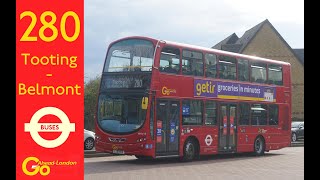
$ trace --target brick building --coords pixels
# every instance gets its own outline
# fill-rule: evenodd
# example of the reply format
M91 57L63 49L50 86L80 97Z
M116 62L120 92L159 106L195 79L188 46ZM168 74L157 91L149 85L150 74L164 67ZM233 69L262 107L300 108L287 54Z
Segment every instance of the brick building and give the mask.
M293 120L304 120L304 49L292 49L288 44L268 20L267 19L253 27L245 32L242 37L239 38L235 33L232 34L211 48L218 49L245 54L251 55L283 61L291 63L292 73L292 116Z

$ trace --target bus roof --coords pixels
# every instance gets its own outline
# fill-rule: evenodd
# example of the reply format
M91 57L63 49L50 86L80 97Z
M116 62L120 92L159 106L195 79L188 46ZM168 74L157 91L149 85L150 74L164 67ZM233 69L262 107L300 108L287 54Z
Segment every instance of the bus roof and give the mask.
M290 63L274 59L263 58L261 57L250 55L248 55L237 53L221 50L194 45L183 43L176 42L172 41L157 39L144 36L127 36L129 37L122 38L116 41L115 42L127 39L137 38L138 39L144 39L158 41L164 42L166 44L173 46L178 46L184 48L188 48L201 51L205 51L214 53L219 54L227 55L232 56L238 58L243 58L253 60L259 60L271 63L286 65L289 65L290 67Z

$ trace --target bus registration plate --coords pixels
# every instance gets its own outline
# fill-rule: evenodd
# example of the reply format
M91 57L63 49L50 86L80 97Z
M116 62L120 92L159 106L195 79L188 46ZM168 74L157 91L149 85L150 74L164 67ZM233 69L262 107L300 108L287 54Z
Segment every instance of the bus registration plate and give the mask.
M113 153L116 154L124 154L124 151L122 150L113 150Z

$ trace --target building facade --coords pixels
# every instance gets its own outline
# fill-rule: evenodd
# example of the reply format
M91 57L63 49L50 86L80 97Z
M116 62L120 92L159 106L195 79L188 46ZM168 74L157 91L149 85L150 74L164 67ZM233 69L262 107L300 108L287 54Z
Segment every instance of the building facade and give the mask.
M268 20L267 19L250 29L245 32L240 38L234 33L211 48L217 49L240 53L249 55L253 55L266 58L288 62L291 64L292 76L292 120L304 120L304 49L292 49L288 44Z

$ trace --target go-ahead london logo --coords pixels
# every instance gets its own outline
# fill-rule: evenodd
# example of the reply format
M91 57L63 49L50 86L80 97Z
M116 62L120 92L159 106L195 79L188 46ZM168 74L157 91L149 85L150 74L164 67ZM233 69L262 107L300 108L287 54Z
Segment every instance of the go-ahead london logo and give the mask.
M25 123L24 130L26 132L30 132L30 134L33 140L39 145L45 148L53 148L57 147L61 145L66 141L69 136L70 132L75 132L75 123L70 123L68 116L60 109L55 107L46 107L39 109L32 117L29 123ZM61 121L61 123L39 123L39 120L46 115L54 115L58 117ZM42 138L39 134L39 132L61 132L60 136L58 138L51 140L47 140Z

